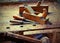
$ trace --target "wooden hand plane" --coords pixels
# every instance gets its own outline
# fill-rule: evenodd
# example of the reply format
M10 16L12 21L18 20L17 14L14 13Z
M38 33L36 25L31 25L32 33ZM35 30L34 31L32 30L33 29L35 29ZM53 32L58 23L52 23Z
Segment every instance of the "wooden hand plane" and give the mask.
M37 22L41 24L45 24L46 22L46 20L42 20L40 17L28 14L24 13L23 16L24 18Z

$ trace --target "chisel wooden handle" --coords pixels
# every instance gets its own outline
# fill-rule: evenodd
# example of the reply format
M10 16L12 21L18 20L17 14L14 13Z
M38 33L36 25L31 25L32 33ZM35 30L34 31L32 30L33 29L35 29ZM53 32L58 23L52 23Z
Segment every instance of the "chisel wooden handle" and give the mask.
M21 18L17 16L13 16L14 19L16 20L20 20L26 22L32 22L23 18Z
M13 16L14 19L19 20L24 20L24 19L17 16Z

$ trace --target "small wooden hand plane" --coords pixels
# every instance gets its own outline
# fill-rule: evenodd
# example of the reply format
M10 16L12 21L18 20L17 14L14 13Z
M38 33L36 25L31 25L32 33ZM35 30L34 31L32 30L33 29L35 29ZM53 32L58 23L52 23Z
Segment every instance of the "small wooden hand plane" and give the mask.
M25 13L24 11L23 16L24 18L37 22L41 24L45 24L46 23L46 19L45 19L47 15L47 10L44 8L43 10L42 17L40 17L36 15L34 14L36 13ZM26 8L29 9L29 8L30 7ZM29 11L29 10L28 9L28 11ZM31 11L30 10L30 12L31 12ZM39 14L38 13L38 15L39 15Z
M41 19L40 17L28 14L24 13L23 16L24 18L37 22L41 24L45 24L46 22L46 18L44 21L43 19L45 18Z

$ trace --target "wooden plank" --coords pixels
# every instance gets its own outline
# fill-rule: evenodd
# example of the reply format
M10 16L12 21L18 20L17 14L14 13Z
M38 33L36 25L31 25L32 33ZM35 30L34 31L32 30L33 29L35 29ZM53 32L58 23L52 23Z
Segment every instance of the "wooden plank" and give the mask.
M41 41L37 39L32 38L21 35L16 34L9 32L7 32L7 36L8 36L20 39L25 40L31 42L37 43L41 43Z
M35 34L46 33L54 33L54 30L56 32L60 32L60 29L49 29L45 30L39 30L29 31L25 31L24 30L23 35L30 35Z

